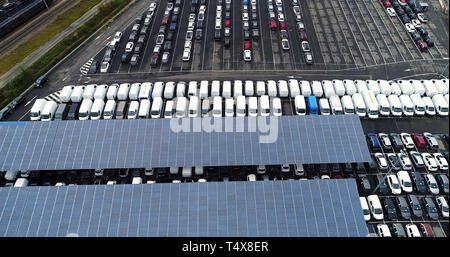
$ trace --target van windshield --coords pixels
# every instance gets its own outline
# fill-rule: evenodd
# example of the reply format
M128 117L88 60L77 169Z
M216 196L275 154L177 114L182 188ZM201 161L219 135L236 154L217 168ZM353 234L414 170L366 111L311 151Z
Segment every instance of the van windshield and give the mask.
M408 108L407 106L406 111L409 112L414 112L414 108Z
M394 108L394 112L402 112L401 108L395 107Z
M354 113L354 109L350 108L346 108L345 111L345 112L349 114L353 114Z
M112 116L111 113L112 112L106 111L104 112L104 116Z
M375 208L374 210L375 214L382 214L382 210L379 208Z
M130 116L134 116L135 115L135 111L129 111L128 115Z
M263 110L262 108L262 113L266 113L266 114L270 113L270 110L265 108Z
M448 108L446 107L442 107L440 108L442 112L448 112Z
M84 112L80 112L79 115L79 117L86 117L87 115L88 114Z
M171 110L167 110L165 113L165 116L169 117L167 116L172 116L172 111Z
M39 117L39 113L33 112L31 112L31 117Z
M417 105L416 110L421 112L425 111L424 107L420 106L418 106Z
M371 110L370 113L372 115L378 115L378 110Z
M390 110L390 108L388 107L383 107L380 109L384 112L389 112Z
M159 111L157 111L153 110L152 112L151 110L151 115L159 115Z
M91 115L91 117L97 117L98 116L98 112L92 112Z
M340 115L344 113L343 112L341 109L336 109L335 112L336 115Z
M436 110L435 109L433 106L428 106L428 110L432 112Z
M44 119L49 119L49 115L47 114L43 114L41 118Z
M62 114L61 113L57 113L56 115L55 113L55 119L62 119Z
M193 109L192 108L189 112L189 114L195 114L195 110Z
M330 109L326 108L323 108L322 111L322 113L326 113L326 114L330 113Z
M366 110L362 108L357 108L357 112L359 113L363 113L367 111Z
M241 114L245 114L245 109L238 109L237 112Z

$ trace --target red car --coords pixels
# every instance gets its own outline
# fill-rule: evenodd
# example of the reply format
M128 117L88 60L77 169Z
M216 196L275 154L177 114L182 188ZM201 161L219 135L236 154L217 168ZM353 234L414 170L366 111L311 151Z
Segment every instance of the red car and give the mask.
M161 23L162 25L166 25L168 23L168 19L169 17L168 16L164 16Z
M230 28L231 26L231 20L230 19L226 19L225 22L225 27Z
M305 31L301 30L302 31L299 31L300 40L303 41L307 41L307 35Z
M244 40L244 50L251 50L251 46L250 41L246 40L245 42Z
M336 175L332 178L335 179L343 179L343 177L339 175Z
M411 135L414 142L419 149L426 149L427 147L424 137L420 134L416 133L412 133Z
M428 46L426 42L423 40L420 40L416 41L416 43L419 48L421 52L426 52L428 50Z
M430 225L431 224L425 223L420 223L420 229L421 231L423 236L426 237L434 237L434 234L432 229Z
M385 8L389 8L392 7L390 2L388 1L383 1L382 3Z
M269 22L270 26L271 31L272 30L276 30L277 28L277 24L275 20L270 20L270 24Z
M280 22L280 30L286 30L286 26L285 22Z

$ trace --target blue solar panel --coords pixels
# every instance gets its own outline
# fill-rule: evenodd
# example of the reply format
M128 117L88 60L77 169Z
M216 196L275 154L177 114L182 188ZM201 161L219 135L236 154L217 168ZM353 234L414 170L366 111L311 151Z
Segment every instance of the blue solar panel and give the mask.
M353 179L334 180L229 182L188 183L174 184L112 185L49 187L0 188L0 201L4 203L0 208L0 236L37 236L62 237L76 235L84 237L101 236L147 236L180 237L186 236L227 237L307 237L366 236L368 232L363 216L356 185Z

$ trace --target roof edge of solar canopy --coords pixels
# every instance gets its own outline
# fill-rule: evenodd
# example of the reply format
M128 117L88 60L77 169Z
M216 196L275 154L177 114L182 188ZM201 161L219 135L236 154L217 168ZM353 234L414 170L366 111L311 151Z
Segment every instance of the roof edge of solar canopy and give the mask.
M301 164L317 163L369 162L371 160L360 120L357 115L332 115L328 116L233 117L213 118L151 119L125 120L100 120L36 122L26 122L25 126L19 125L0 126L0 170L74 170L95 169L200 166L223 166Z
M357 187L354 179L329 180L305 180L218 182L196 183L171 183L111 185L88 185L57 187L43 187L0 188L0 207L0 230L0 236L13 237L31 237L40 236L63 237L68 236L91 237L137 237L191 237L196 236L213 237L363 237L369 234L359 199Z

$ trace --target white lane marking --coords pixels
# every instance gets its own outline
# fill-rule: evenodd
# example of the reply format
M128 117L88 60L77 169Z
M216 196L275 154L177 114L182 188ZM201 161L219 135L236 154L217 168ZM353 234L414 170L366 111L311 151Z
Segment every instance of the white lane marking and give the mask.
M37 99L37 96L34 96L31 100L27 102L24 106L26 106L32 102L36 97Z

